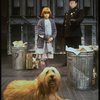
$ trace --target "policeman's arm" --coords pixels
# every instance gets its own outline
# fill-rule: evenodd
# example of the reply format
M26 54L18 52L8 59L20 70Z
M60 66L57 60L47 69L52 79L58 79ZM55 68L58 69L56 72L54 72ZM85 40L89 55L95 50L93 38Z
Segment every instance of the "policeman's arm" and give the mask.
M75 19L70 19L72 25L73 24L76 23L74 24L79 24L83 21L84 17L84 13L83 10L80 10L78 13L78 17Z

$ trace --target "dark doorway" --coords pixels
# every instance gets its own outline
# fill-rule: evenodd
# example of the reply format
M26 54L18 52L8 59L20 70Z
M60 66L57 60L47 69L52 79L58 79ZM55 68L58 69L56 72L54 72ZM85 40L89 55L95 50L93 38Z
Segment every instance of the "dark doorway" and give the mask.
M64 40L63 29L63 25L61 24L56 24L57 30L57 35L55 43L55 52L63 52L64 50L64 42L65 44Z

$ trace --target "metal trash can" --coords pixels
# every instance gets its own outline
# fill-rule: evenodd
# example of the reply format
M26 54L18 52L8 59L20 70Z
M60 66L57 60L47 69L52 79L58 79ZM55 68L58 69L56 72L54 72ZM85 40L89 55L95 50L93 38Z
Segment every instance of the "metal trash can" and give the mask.
M67 52L67 61L68 75L68 81L77 89L82 90L86 90L91 88L92 84L93 67L93 56L94 52L93 51L91 52L81 52L79 55L75 55L75 54L71 52Z
M21 69L25 69L25 67L26 55L27 47L12 47L12 65L14 69L19 70Z
M94 50L94 64L93 68L94 66L93 70L94 68L93 75L93 86L98 87L98 76L99 78L98 74L99 76L98 71L99 64L98 66L99 58L98 60L99 56L98 58L99 53L98 50Z

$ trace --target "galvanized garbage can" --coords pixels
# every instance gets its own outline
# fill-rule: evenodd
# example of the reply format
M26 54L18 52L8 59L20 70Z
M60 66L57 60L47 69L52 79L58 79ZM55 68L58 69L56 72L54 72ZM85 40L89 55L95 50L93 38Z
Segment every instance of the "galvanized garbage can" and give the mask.
M27 47L12 47L12 64L13 68L17 70L24 69L25 69L25 64L26 58L25 60L26 56Z
M75 54L71 52L67 52L67 61L68 75L68 80L70 83L71 84L77 89L82 90L86 90L91 88L92 84L93 67L93 56L94 52L93 51L91 52L82 52L78 55L75 55Z

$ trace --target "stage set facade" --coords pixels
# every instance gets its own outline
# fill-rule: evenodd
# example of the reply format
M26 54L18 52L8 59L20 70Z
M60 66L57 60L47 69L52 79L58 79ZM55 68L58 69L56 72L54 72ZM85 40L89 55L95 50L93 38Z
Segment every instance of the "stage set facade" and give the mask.
M15 41L21 40L24 42L28 42L28 50L30 51L34 51L36 43L36 35L35 37L36 31L36 26L38 19L39 21L41 9L45 6L49 6L51 8L53 16L55 19L56 24L57 28L57 36L55 42L55 52L60 51L64 51L64 43L63 30L62 26L64 18L64 14L69 8L68 4L69 0L9 0L8 3L8 16L7 37L7 51L8 55L12 53L11 52L12 42ZM84 40L81 41L84 42L85 45L94 45L98 44L98 17L97 0L79 0L79 5L78 3L79 8L84 9L85 15L85 17L81 25L82 35L84 39Z

